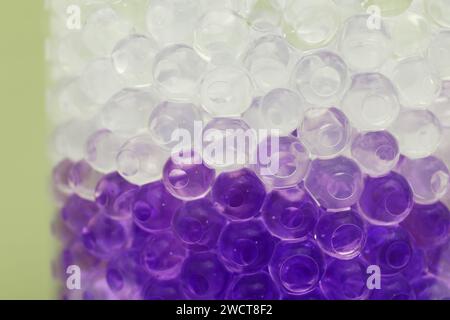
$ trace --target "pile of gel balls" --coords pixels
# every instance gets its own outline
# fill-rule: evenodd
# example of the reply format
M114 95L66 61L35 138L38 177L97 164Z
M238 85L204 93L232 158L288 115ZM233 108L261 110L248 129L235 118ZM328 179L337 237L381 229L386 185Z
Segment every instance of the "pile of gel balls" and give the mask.
M53 265L63 299L219 299L245 300L310 299L351 300L378 299L450 299L450 0L48 0L49 24L47 55L49 77L47 112L54 126L50 147L53 166L53 189L59 213L52 228L62 248Z

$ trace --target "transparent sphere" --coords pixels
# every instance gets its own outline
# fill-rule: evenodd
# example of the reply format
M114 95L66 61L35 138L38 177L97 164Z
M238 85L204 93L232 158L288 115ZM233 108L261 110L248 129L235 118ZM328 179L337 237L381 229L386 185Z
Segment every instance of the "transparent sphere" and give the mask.
M112 97L105 105L100 115L100 120L103 126L115 133L128 136L136 134L143 131L147 128L148 120L152 112L160 100L159 94L152 88L143 90L139 89L124 89Z
M242 51L245 47L247 43L249 35L249 28L247 22L237 14L230 10L223 9L221 10L215 10L207 12L198 22L194 32L194 48L201 56L210 61L215 62L233 61Z
M345 95L341 103L342 109L354 126L361 130L378 130L385 129L391 125L396 119L400 111L400 105L398 99L397 92L390 80L380 73L366 73L353 75L352 85Z
M434 203L441 199L446 193L450 182L449 180L450 176L449 171L445 163L441 160L433 156L419 159L410 159L405 157L400 163L399 167L399 171L408 181L414 194L414 198L417 203L426 204Z
M287 85L289 73L290 53L289 47L286 41L283 37L276 35L264 35L251 43L243 58L243 64L250 74L258 90L264 93L272 89L284 87Z
M199 83L202 75L206 69L206 62L189 46L177 44L166 47L156 55L153 67L153 74L154 82L168 98L179 100L188 100L196 95Z
M95 198L95 193L96 187L98 183L103 176L101 173L93 169L86 161L82 160L74 164L71 168L68 179L71 190L80 197L87 200L93 201Z
M415 300L415 294L407 278L400 274L389 277L382 277L380 284L381 288L378 290L374 290L370 298L372 300Z
M339 48L343 57L351 69L358 72L367 71L373 71L378 69L385 63L391 52L391 48L390 35L383 20L377 21L380 23L379 27L370 25L371 16L367 15L357 15L348 19L345 24L339 43Z
M339 110L335 108L325 109L327 108L310 108L305 113L304 120L299 129L299 133L300 139L305 145L311 153L311 154L320 158L333 158L344 150L350 141L351 133L351 126L346 116Z
M56 52L54 58L57 63L58 61L59 66L65 73L70 74L80 74L86 64L91 56L90 52L82 42L82 32L73 32L73 31L56 41L55 48Z
M130 139L121 147L116 159L118 171L127 181L137 185L143 185L157 180L162 177L162 170L164 165L168 158L168 155L160 147L156 146L152 140L151 136L147 134L144 134Z
M309 102L315 105L327 107L336 106L347 88L349 81L349 75L346 64L339 56L329 51L322 50L302 57L295 67L291 79L292 84L305 98Z
M435 0L431 1L424 1L425 9L429 17L435 22L441 26L446 28L450 28L450 3L445 0Z
M399 144L401 153L408 157L413 159L427 157L436 151L440 143L442 131L439 120L430 112L425 110L413 110L406 110L401 112L398 118L391 127L390 130L397 139Z
M101 129L92 134L88 139L86 144L85 157L86 161L97 171L103 173L110 173L116 171L116 163L115 159L118 153L120 148L126 140L125 138L107 129Z
M106 7L94 12L89 16L82 30L83 34L82 36L84 44L95 54L99 56L106 56L110 54L118 41L132 32L132 24L124 19L113 9L109 7Z
M232 66L220 66L206 73L201 82L200 92L201 102L204 109L211 115L215 117L228 117L239 116L245 112L250 106L253 98L254 86L252 81L246 71L240 68Z
M158 47L156 42L153 39L143 35L133 34L120 41L115 47L112 53L112 59L117 73L121 75L125 81L128 87L143 86L150 85L153 81L152 70L155 57L158 51Z
M438 97L429 108L433 113L439 120L442 126L446 128L450 128L450 81L443 82L441 91Z
M450 31L442 31L434 36L429 47L428 54L428 59L437 71L442 79L450 80Z
M354 139L351 146L351 152L353 159L357 161L363 171L373 177L381 176L386 174L392 170L396 165L400 156L398 143L394 137L387 131L378 131L374 132L359 133Z
M181 149L192 149L194 142L194 138L196 123L200 126L202 126L202 112L197 106L191 103L186 103L165 101L159 104L152 112L149 118L149 131L153 139L157 144L166 149L171 150L175 147L181 145ZM187 141L179 141L176 139L187 139Z
M276 31L279 26L281 22L282 16L282 12L279 4L277 0L255 0L253 5L250 11L248 16L248 20L253 29L259 32L272 32Z
M410 6L413 0L394 0L396 1L388 0L364 0L366 1L361 1L362 5L366 8L373 6L377 7L381 10L381 14L384 16L395 16L399 15L407 10Z
M279 291L270 276L270 275L265 272L259 272L252 274L242 275L237 278L230 287L228 294L228 299L233 300L278 300L279 296Z
M55 111L53 116L58 119L63 119L67 120L75 118L85 118L91 116L97 112L101 107L90 99L83 90L81 86L81 81L79 77L60 84L62 85L56 91L57 98L55 102L57 109L53 109L51 112Z
M341 24L341 20L337 8L334 4L327 0L307 0L305 1L290 1L287 5L284 16L283 27L287 39L290 44L296 48L304 50L318 48L326 46L335 36Z
M428 107L437 97L441 88L441 81L438 75L433 69L428 61L423 58L410 58L401 61L395 66L392 75L392 81L397 87L402 105L409 107L421 106Z

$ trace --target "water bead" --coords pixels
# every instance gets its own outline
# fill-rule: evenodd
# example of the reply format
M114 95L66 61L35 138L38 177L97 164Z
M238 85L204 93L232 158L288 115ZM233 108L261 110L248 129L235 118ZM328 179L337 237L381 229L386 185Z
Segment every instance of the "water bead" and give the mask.
M425 275L414 280L411 284L416 295L417 300L448 300L450 297L450 290L448 284L443 280L436 277L432 275Z
M372 6L376 6L380 11L381 9L381 14L384 16L395 16L399 15L407 10L410 6L413 0L397 0L393 1L389 0L369 0L367 1L361 1L361 4L366 8L368 8Z
M76 265L85 272L90 272L95 271L95 268L98 268L100 263L100 259L90 254L86 249L81 241L76 240L70 244L63 250L59 259L60 267L62 267L62 277L65 278L66 273L67 269L71 266Z
M172 225L174 231L183 242L187 245L190 250L197 250L202 251L214 248L221 231L226 223L226 220L220 213L211 201L207 199L202 199L185 203L176 213L173 218Z
M439 120L430 112L426 110L413 109L411 110L403 110L397 119L390 128L390 130L397 139L402 154L412 159L427 157L434 153L437 149L441 141L442 130Z
M445 28L450 28L450 14L449 16L450 10L450 3L449 3L445 0L435 0L431 1L424 1L424 4L426 12L431 19L439 25Z
M263 203L266 193L264 185L254 173L247 169L241 169L243 170L223 173L218 176L213 187L212 192L213 199L221 206L225 215L232 220L244 220L249 219L257 215Z
M394 225L404 220L411 211L413 204L413 194L410 186L405 178L394 172L392 172L385 176L376 178L366 177L364 189L359 200L360 213L371 223L377 225Z
M276 0L257 0L254 4L249 13L248 20L253 29L260 32L272 32L276 31L281 22L282 18L282 13Z
M116 158L118 171L122 176L124 178L131 183L138 185L143 185L160 179L162 175L162 169L168 158L168 154L153 142L152 137L148 134L143 134L132 138L125 143L121 148Z
M327 254L338 259L349 260L358 256L364 247L366 235L365 224L357 212L351 210L347 211L328 213L323 212L318 220L314 230L315 237L320 248Z
M374 132L359 133L354 139L351 146L351 152L353 159L357 161L363 171L373 177L377 177L382 176L390 172L396 165L399 159L399 147L395 138L388 131L376 131Z
M172 280L160 280L150 279L144 287L142 295L144 300L185 300L186 298L182 291L181 286L178 279Z
M439 120L441 124L444 128L450 128L450 81L446 81L442 83L442 88L440 94L430 107L429 110L433 112L433 113Z
M132 287L136 287L147 280L149 277L143 267L141 261L141 255L139 251L134 249L129 249L122 252L112 259L109 262L106 268L106 279L109 286L114 292L123 292L128 290Z
M75 234L79 235L83 229L93 217L97 215L99 210L95 203L83 199L76 195L72 195L74 196L69 197L61 210L61 215L64 225L71 230Z
M71 169L69 173L69 183L71 190L82 198L93 201L95 198L96 188L97 184L103 175L92 168L87 162L83 160L74 164Z
M70 195L72 192L69 181L69 174L74 164L71 160L64 159L55 166L52 171L52 182L57 192L66 195Z
M335 108L312 108L305 111L304 120L299 129L299 134L301 142L307 147L311 154L320 158L333 158L343 151L347 146L350 141L351 133L352 129L346 116L339 110Z
M201 82L200 91L200 97L203 108L212 116L217 117L230 117L239 116L245 112L250 106L252 100L254 88L253 82L245 70L239 67L231 66L220 66L211 70L205 74Z
M428 259L430 272L438 277L450 282L450 240L447 240L445 243L428 251L427 257Z
M428 54L428 59L435 69L439 74L442 79L446 80L450 80L450 31L442 31L434 36L429 47Z
M327 209L332 210L348 208L357 202L364 187L362 174L360 169L354 161L345 157L340 156L329 160L315 160L311 163L311 167L305 181L305 187L318 202L322 206Z
M316 300L326 300L325 296L323 294L321 289L319 288L314 289L314 290L304 294L299 295L282 293L281 301L282 300L302 300L306 301L311 300L311 301Z
M91 135L87 141L86 145L85 158L86 160L92 168L101 173L107 174L115 171L116 167L116 163L115 159L121 147L125 141L125 138L107 129L101 129Z
M81 86L81 82L80 78L71 79L68 83L64 83L57 94L57 99L56 103L58 108L56 111L57 115L54 117L60 117L66 120L69 120L75 118L84 118L88 117L97 112L100 108L97 104L90 99L83 90Z
M433 156L419 159L413 159L405 158L400 162L398 170L408 181L414 194L415 201L422 204L427 204L434 203L443 197L447 191L449 183L449 170L443 161Z
M279 296L279 292L270 275L265 272L259 272L252 274L239 276L231 285L228 293L227 298L231 300L278 300Z
M406 278L400 275L397 275L392 277L381 277L380 289L373 290L370 299L373 300L415 300L415 294L411 286Z
M325 50L321 50L302 57L295 67L291 79L292 85L312 104L327 107L335 106L339 102L349 83L349 74L345 62L336 54L330 51Z
M272 191L267 196L261 211L263 220L266 226L271 233L279 238L288 240L303 239L311 234L319 214L319 208L315 202L302 186L295 186L294 187Z
M228 287L231 276L229 272L225 268L218 258L216 254L209 252L191 254L186 260L183 266L180 278L182 286L184 292L189 298L202 300L211 299L218 299L223 298Z
M352 82L350 89L346 93L341 103L342 109L355 127L361 130L379 130L388 128L394 122L398 116L400 111L400 105L398 99L397 92L390 80L380 73L365 73L353 75Z
M302 242L291 241L281 242L277 244L269 265L269 270L271 275L274 280L283 290L295 295L301 295L309 292L317 288L324 272L324 258L319 248L311 241L307 240Z

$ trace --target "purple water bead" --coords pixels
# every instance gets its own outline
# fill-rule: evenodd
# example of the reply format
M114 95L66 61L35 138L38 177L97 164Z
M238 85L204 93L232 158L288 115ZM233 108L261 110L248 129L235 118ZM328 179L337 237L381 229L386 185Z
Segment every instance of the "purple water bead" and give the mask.
M140 285L148 279L148 276L141 263L141 254L139 250L134 249L130 249L122 252L108 263L106 270L106 279L109 286L113 291L118 292L125 290L129 287L135 285Z
M363 251L363 255L370 264L379 266L382 274L385 275L391 275L399 273L407 267L411 261L415 250L409 234L405 229L399 226L397 227L392 227L372 226L368 228L366 244Z
M378 131L374 132L359 133L354 139L351 146L351 152L353 157L358 163L361 166L362 170L371 176L376 177L384 175L390 172L396 165L399 159L399 149L397 141L391 134L386 131Z
M220 261L215 253L208 252L201 253L193 253L187 258L183 266L180 278L184 292L189 298L196 299L218 299L223 298L229 284L231 277L231 275Z
M96 269L100 264L100 260L96 257L89 253L86 249L84 245L81 241L77 240L69 246L62 251L61 256L61 260L63 271L63 276L65 280L67 277L67 268L75 265L80 268L82 273L92 271Z
M366 230L364 221L360 218L359 214L352 210L347 211L335 212L331 213L323 212L316 225L314 231L317 242L320 248L326 253L334 258L348 260L352 259L359 255L365 243L366 235Z
M286 293L282 295L281 300L326 300L326 299L322 292L320 288L319 287L315 289L314 290L304 294L300 295L286 294Z
M228 293L227 298L231 300L278 300L279 296L279 291L276 286L269 274L266 272L258 272L258 273L243 275L238 276L231 285Z
M162 182L158 181L141 187L136 194L132 206L133 217L136 224L141 228L148 231L164 230L169 228L174 214L182 204L182 202L171 195L165 188Z
M309 235L312 231L319 213L319 208L315 202L302 186L296 186L291 188L275 190L268 194L262 209L262 216L267 227L272 234L282 239L303 239Z
M237 272L254 272L262 269L267 265L271 257L276 241L266 229L262 222L255 220L241 222L233 222L227 225L220 236L218 244L219 248L219 253L228 269Z
M305 186L315 199L324 207L328 209L341 209L350 207L357 202L363 188L363 180L361 171L355 161L342 156L328 160L321 160L317 159L312 162L310 170L305 181Z
M309 292L317 288L318 284L322 277L324 270L324 258L318 246L311 241L307 240L302 242L294 241L282 241L277 244L269 265L269 270L272 277L278 285L288 293L296 295L301 295Z
M94 201L96 196L96 187L98 183L103 176L104 175L93 169L87 162L83 160L78 162L73 165L69 173L69 183L72 191L81 197L85 199L90 201Z
M242 220L249 219L257 215L263 203L266 193L264 185L254 173L246 168L238 171L222 173L216 180L212 190L212 195L214 199L223 209L223 214L233 220Z
M69 176L71 170L74 164L71 160L65 159L57 164L53 169L52 176L53 184L57 192L67 195L71 194L72 190L70 185Z
M369 299L370 291L367 285L368 274L367 273L367 264L360 258L356 258L351 260L344 260L332 259L328 263L323 277L320 284L323 292L327 299L334 300L364 300Z
M201 199L194 201L185 203L177 212L174 217L172 222L173 230L184 243L192 250L205 250L212 249L216 244L221 231L226 224L226 220L215 207L212 202L207 199Z
M394 172L383 177L375 178L368 177L365 181L364 189L359 200L360 213L370 222L376 225L394 225L399 223L407 217L413 206L413 196L411 188L405 178Z
M76 234L80 234L82 232L83 228L87 226L88 222L97 214L99 210L96 204L92 202L83 199L76 195L72 195L66 202L64 206L61 211L61 216L66 227Z
M186 298L181 288L180 282L178 279L172 280L161 280L151 279L145 286L142 292L143 300L185 300Z
M450 288L446 282L432 275L425 275L421 277L414 280L411 284L415 292L417 300L450 300Z
M180 274L183 263L187 255L187 251L179 239L169 232L158 233L150 234L145 245L142 249L141 256L141 260L144 267L149 274L158 279L167 280L175 278Z
M400 275L388 277L381 277L380 288L378 289L374 289L370 298L372 300L415 300L415 294L411 286L406 278Z
M450 240L447 240L445 243L439 246L428 251L427 255L428 261L429 270L438 277L444 279L450 283Z
M165 165L163 171L163 182L167 190L175 197L182 200L190 201L202 198L209 192L213 184L215 177L215 171L207 167L199 156L194 151L180 152L172 155L171 157Z

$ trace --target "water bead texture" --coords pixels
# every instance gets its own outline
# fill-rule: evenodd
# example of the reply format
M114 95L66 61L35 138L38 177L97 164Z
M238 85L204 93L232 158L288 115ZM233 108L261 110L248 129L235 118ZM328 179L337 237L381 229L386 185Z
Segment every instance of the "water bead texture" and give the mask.
M449 3L445 0L435 0L433 1L424 1L425 9L429 17L435 22L442 27L446 28L450 28L450 3Z
M57 104L57 108L54 115L58 122L62 119L66 121L75 118L86 118L97 112L101 107L91 100L82 89L81 84L81 78L76 78L68 81L60 86L55 94L56 98L55 104Z
M350 141L351 133L352 129L348 119L343 112L335 108L312 108L305 111L304 119L298 131L301 141L307 148L313 156L326 159L333 158L342 152L348 145Z
M231 275L225 268L218 258L216 254L209 252L191 254L186 260L183 266L180 278L184 292L189 298L201 300L214 299L220 299L224 297L231 278Z
M253 172L247 169L241 169L243 170L223 173L218 176L213 187L212 192L213 199L222 207L223 213L224 215L233 220L244 220L252 218L258 214L266 195L265 186Z
M413 289L406 278L400 275L396 275L391 277L381 277L380 288L372 291L370 298L372 300L415 300L415 294Z
M168 300L172 301L175 300L185 300L186 298L182 291L180 283L178 279L170 280L160 280L150 279L144 287L142 295L144 300L153 300L151 301Z
M348 86L349 80L349 74L345 62L336 54L330 51L325 50L321 50L302 57L295 67L292 76L291 81L296 90L300 92L308 102L314 105L329 107L337 105Z
M433 156L429 156L429 157L418 159L403 158L399 165L398 171L408 180L414 194L414 198L417 203L426 204L434 203L441 199L446 194L450 180L449 179L450 176L449 171L445 163L441 160Z
M165 48L156 55L153 67L153 72L154 84L157 85L166 96L172 99L185 101L190 99L195 96L202 75L206 69L206 62L190 47L185 45L175 44Z
M89 165L98 172L106 174L114 172L116 169L116 163L115 159L121 147L126 139L123 137L107 129L102 129L92 134L87 141L86 145L85 158Z
M392 172L387 175L382 177L376 178L367 177L365 181L364 189L358 202L361 215L371 223L377 225L394 225L399 223L405 219L411 211L413 204L413 194L410 186L405 178L394 172Z
M260 272L252 274L239 276L231 285L228 293L227 298L231 300L278 300L279 296L279 292L277 288L269 274L265 272Z
M254 86L251 79L245 70L239 67L231 66L220 66L211 70L205 74L201 82L200 91L200 97L203 108L213 117L237 117L244 113L250 106L253 98Z
M141 255L140 251L133 249L130 249L123 251L111 260L109 262L106 268L106 279L109 286L114 292L123 292L139 286L146 281L149 277L141 262Z
M432 275L425 275L414 280L411 284L415 292L417 300L449 300L450 296L450 290L448 284L443 280L436 277Z
M291 241L282 241L277 244L269 265L269 272L276 283L285 291L291 294L300 295L307 293L317 288L324 272L325 265L323 256L320 249L311 240L301 242Z
M441 124L444 128L450 128L450 81L443 82L441 91L438 97L430 107L429 110L433 112L433 113L439 120Z
M93 203L81 198L76 195L74 195L68 198L60 212L64 225L69 229L75 234L79 235L83 229L93 217L97 215L99 211L98 207Z
M172 154L171 158L168 160L163 169L163 183L167 190L176 198L186 201L190 201L202 198L211 190L215 177L215 171L207 167L195 151L182 151L179 155Z
M174 231L177 235L190 250L202 251L214 248L221 231L226 224L226 220L220 213L211 201L207 199L202 199L185 203L176 213L173 218L172 225Z
M273 235L286 240L304 239L311 234L319 214L319 208L315 202L302 186L296 186L290 188L275 190L268 194L261 210L263 220L267 228Z
M365 73L353 75L352 82L350 89L346 93L341 103L341 107L349 119L356 128L362 130L380 130L388 128L394 122L398 116L400 111L400 106L396 89L389 79L379 73Z
M69 183L71 190L82 198L88 200L93 201L95 198L95 192L97 184L103 176L103 175L92 168L87 162L83 160L74 164L71 169L69 173Z
M362 173L356 162L348 158L340 156L329 160L315 160L311 163L311 167L305 181L306 188L320 205L329 210L335 210L347 208L355 204L358 200L364 187Z
M357 212L351 210L347 211L329 213L323 212L318 220L314 230L315 237L319 246L323 251L325 253L337 259L349 260L358 256L364 247L366 235L365 224Z
M74 164L71 160L66 159L61 161L53 168L52 173L52 182L57 192L66 195L70 195L72 192L69 181L69 174Z
M369 298L371 292L367 285L367 277L368 279L367 269L368 265L362 258L356 258L351 260L344 260L332 259L327 265L326 270L320 283L320 286L326 298L330 300L365 300Z
M428 59L435 69L439 74L442 79L446 80L450 80L450 31L442 31L434 36L429 47L428 54Z
M428 253L428 257L430 272L438 277L450 282L450 240L447 240L444 244L432 249Z
M407 10L410 6L413 0L397 0L393 1L389 0L369 0L367 1L361 1L361 3L365 8L369 8L372 6L376 6L381 12L382 16L395 16L399 15Z
M360 166L363 171L373 177L377 177L385 175L391 171L397 164L400 156L398 143L395 138L388 131L375 131L373 132L359 133L354 139L351 146L351 153L353 158Z
M124 178L131 183L138 185L144 185L159 180L162 176L162 169L169 156L165 151L155 144L149 134L143 134L128 140L121 148L116 158L118 171L121 175Z
M374 71L378 69L384 64L391 53L391 48L390 35L383 20L379 21L379 28L374 26L369 27L368 21L373 21L372 17L368 15L356 15L348 19L345 24L339 42L339 49L344 59L352 70L357 72Z
M249 13L248 20L253 29L259 32L263 32L267 33L272 32L276 32L281 22L282 18L282 14L280 6L277 0L257 0L253 5Z
M412 159L416 159L429 156L436 151L441 141L442 129L438 118L430 112L426 110L413 109L411 110L403 110L397 119L390 128L390 132L396 137L402 154Z
M305 50L323 47L332 41L341 25L340 17L335 6L331 1L325 0L307 0L305 1L290 1L285 10L283 25L283 30L289 43L298 49Z

